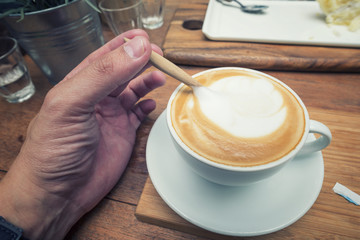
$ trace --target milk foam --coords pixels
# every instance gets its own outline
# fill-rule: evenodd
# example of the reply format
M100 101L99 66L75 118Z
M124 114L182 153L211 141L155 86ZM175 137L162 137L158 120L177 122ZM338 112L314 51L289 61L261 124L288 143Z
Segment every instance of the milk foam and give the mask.
M204 115L218 126L229 133L238 137L249 138L255 138L265 136L274 132L282 125L285 120L287 112L287 108L283 104L283 98L281 94L273 85L270 81L263 78L251 78L244 76L232 76L218 80L208 87L198 87L194 88L194 92Z

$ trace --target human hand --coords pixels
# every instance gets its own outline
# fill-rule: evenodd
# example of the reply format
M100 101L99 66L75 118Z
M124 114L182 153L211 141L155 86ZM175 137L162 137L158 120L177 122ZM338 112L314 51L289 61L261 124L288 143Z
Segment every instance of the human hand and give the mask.
M155 102L151 100L137 101L150 91L164 84L165 76L158 71L140 75L146 68L152 50L162 53L157 46L151 46L146 33L140 30L133 30L119 36L89 56L62 81L49 91L39 112L29 126L26 140L16 160L0 184L1 191L0 202L1 206L0 215L17 226L23 228L26 236L32 239L62 239L78 219L96 205L114 186L124 171L132 153L137 129L146 116L155 108ZM133 40L124 44L124 36Z

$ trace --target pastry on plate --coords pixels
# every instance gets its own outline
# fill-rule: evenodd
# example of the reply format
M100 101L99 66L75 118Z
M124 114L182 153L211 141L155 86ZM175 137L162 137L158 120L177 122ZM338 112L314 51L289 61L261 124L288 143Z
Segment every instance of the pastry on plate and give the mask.
M322 10L326 15L326 22L329 24L346 25L350 31L357 31L360 27L360 0L317 0Z

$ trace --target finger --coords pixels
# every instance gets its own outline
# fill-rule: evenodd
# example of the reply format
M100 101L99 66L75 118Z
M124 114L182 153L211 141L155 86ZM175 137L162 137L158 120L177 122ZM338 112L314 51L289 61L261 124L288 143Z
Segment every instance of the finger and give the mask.
M131 39L137 36L142 36L148 39L150 39L149 38L148 34L144 31L140 29L134 29L121 34L105 44L105 45L100 48L92 53L87 57L75 68L68 74L64 80L65 80L72 77L76 74L83 69L102 56L116 49L125 43L124 39L125 37ZM153 48L157 49L156 47Z
M154 44L151 44L152 48L152 50L159 54L159 55L163 56L163 53L160 47Z
M165 75L161 72L157 71L153 71L142 75L130 82L126 89L121 93L119 97L121 98L121 104L125 109L129 109L133 107L135 103L151 91L165 84Z
M156 108L156 103L154 100L150 99L147 99L140 102L136 105L134 107L132 111L133 114L129 115L130 121L136 130L140 126L141 122Z
M55 88L54 92L61 91L62 93L59 97L71 104L80 104L75 106L91 107L113 91L125 84L138 73L139 73L149 60L152 49L148 39L142 36L137 36L127 43L116 49L102 56L80 71L71 78L63 82L61 81Z
M118 96L126 87L126 85L122 86L119 87L119 88L115 90L111 93L110 92L109 96L114 97ZM162 51L157 45L151 44L152 48L152 50L156 52L161 55L163 55L163 53ZM148 62L145 66L135 77L136 77L140 75L150 67L152 66L150 62Z
M66 79L70 78L83 69L103 55L108 53L116 49L125 43L124 38L132 39L133 38L137 36L142 36L148 39L149 39L149 37L147 33L143 30L139 29L134 29L121 34L116 37L97 50L92 53L87 57L75 68L68 74L64 80L66 81ZM152 48L152 50L156 52L161 55L163 55L161 48L154 44L151 44ZM150 64L147 64L145 68L147 68L151 66Z

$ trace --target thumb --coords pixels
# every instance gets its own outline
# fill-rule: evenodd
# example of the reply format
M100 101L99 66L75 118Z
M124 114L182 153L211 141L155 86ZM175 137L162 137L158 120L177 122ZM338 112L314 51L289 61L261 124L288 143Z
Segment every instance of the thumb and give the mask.
M65 81L62 81L53 88L56 93L60 92L62 94L53 94L56 95L61 95L61 98L69 104L73 106L92 107L101 100L110 94L114 90L125 84L144 68L149 60L152 49L149 41L146 37L138 36L118 48L111 51L95 60L85 68Z

